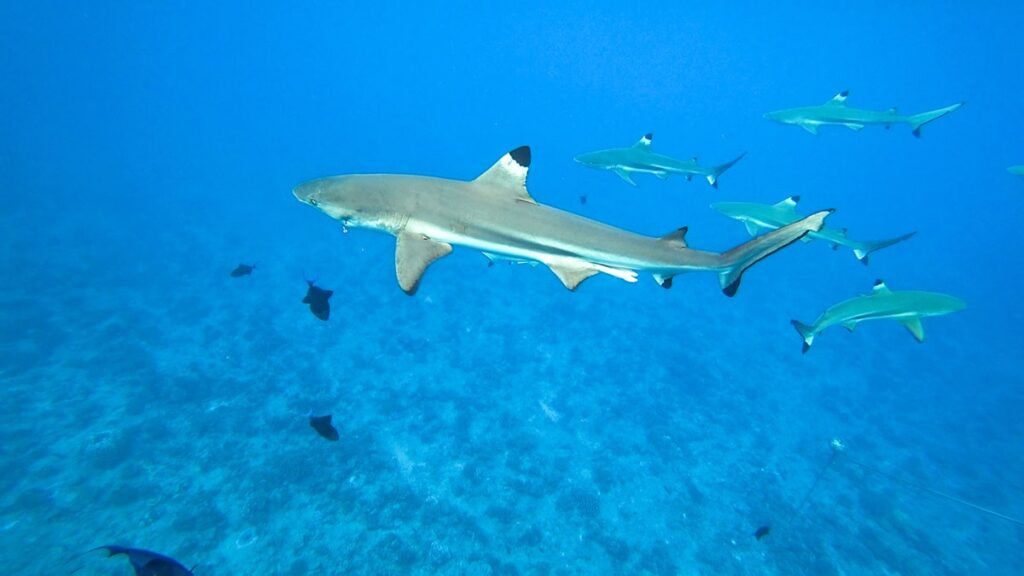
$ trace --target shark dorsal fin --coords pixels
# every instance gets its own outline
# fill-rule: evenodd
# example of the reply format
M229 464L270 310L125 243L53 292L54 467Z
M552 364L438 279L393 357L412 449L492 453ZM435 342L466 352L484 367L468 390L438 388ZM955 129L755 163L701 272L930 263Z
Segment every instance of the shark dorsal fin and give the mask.
M826 103L826 105L837 106L844 106L849 94L849 90L845 90L837 94Z
M652 143L653 137L653 133L647 133L639 140L633 145L633 148L637 148L645 150L649 149Z
M671 245L678 248L686 248L687 244L685 240L685 237L688 231L688 227L684 226L668 234L661 237L660 241Z
M775 204L774 207L779 208L790 210L794 210L801 199L799 195L795 195L787 198Z
M478 184L490 193L499 194L507 193L517 200L533 204L537 204L529 194L526 187L526 181L531 160L531 152L529 146L521 146L504 155L486 171L474 180L473 184Z
M884 281L879 279L875 281L873 288L873 294L887 294L892 292L886 285Z

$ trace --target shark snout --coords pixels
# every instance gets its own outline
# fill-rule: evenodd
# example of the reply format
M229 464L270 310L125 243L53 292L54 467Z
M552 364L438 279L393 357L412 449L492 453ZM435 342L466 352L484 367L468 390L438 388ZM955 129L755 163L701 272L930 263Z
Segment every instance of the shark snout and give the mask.
M293 188L292 192L296 199L300 202L314 206L318 205L317 199L320 187L317 181L314 181L301 184Z

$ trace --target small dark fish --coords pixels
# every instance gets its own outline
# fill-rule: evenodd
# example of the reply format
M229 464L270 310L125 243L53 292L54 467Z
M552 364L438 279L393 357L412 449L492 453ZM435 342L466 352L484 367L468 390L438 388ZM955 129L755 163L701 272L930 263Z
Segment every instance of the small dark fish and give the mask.
M324 321L328 320L330 313L329 299L333 295L333 291L329 290L325 290L315 286L314 282L307 280L308 288L307 295L303 298L302 303L308 304L313 315Z
M142 549L113 545L108 545L95 548L89 551L104 550L109 557L122 554L127 556L136 576L194 576L193 572L176 560L162 554Z
M753 536L759 541L763 538L769 535L771 531L771 527L766 525L758 527Z
M586 204L588 199L586 195L581 195L579 198L580 204L584 205Z
M240 263L235 269L231 271L230 276L236 278L251 275L256 266L255 264L251 265Z
M309 416L310 422L310 426L322 437L330 441L338 441L340 437L338 431L332 424L332 415L314 416L313 417L312 412Z

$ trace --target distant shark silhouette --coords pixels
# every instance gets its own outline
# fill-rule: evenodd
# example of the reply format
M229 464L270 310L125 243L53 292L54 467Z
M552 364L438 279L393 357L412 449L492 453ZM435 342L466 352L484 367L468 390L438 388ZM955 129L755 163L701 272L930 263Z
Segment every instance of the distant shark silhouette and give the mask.
M964 103L960 102L938 109L911 115L901 115L895 107L885 111L874 111L847 107L846 102L850 91L842 91L822 105L793 108L766 113L765 117L780 123L799 126L811 134L818 135L820 127L829 125L844 126L857 132L867 125L881 125L889 128L894 124L903 123L910 124L914 137L920 137L920 131L923 126L960 108Z
M745 152L731 161L721 165L712 167L701 167L695 157L689 160L680 160L651 151L653 135L648 133L631 147L607 149L578 155L574 160L586 166L613 172L632 186L636 186L630 175L634 173L643 173L652 174L663 180L667 179L672 174L684 175L689 181L694 176L704 177L712 187L717 188L718 177L745 156Z
M711 204L712 208L721 213L744 224L748 232L754 236L766 229L770 231L797 221L802 217L796 212L796 207L800 200L800 196L792 196L772 205L740 202L720 202ZM845 229L822 227L821 230L809 232L803 240L818 239L828 242L834 248L841 246L850 248L858 260L866 265L871 253L911 238L917 232L911 232L894 238L877 241L858 241L848 238Z
M329 319L330 311L329 299L333 295L333 291L329 290L325 290L315 286L314 281L307 280L308 288L307 293L301 302L308 305L313 315L321 320L326 321Z
M295 198L349 225L379 230L396 236L395 267L399 285L407 294L414 294L428 265L451 253L455 244L481 251L491 259L544 263L570 291L585 280L602 272L628 282L636 282L639 271L650 272L662 287L671 287L673 277L686 272L712 271L718 274L722 291L729 297L736 293L743 273L758 262L802 238L806 233L819 230L832 210L821 211L720 253L688 248L685 226L658 239L637 234L537 203L527 191L526 182L531 156L529 147L523 146L503 155L493 166L471 182L410 175L348 175L316 179L293 188Z
M133 569L136 576L194 576L192 569L187 568L176 560L165 555L144 549L127 547L115 545L105 545L93 549L88 552L102 550L106 552L109 558L118 555L126 555Z
M310 425L320 436L330 441L338 441L340 436L337 430L332 423L332 415L314 416L311 412L309 415Z
M1008 172L1017 176L1024 177L1024 165L1016 165L1008 168Z
M803 339L803 353L810 349L816 334L834 325L840 325L852 332L860 322L881 319L894 319L903 324L918 342L924 342L925 336L921 320L926 317L939 316L966 309L966 303L955 297L938 293L915 291L891 291L882 280L876 280L871 294L859 296L839 303L826 309L812 325L807 325L797 320L790 321Z
M230 276L233 277L241 277L251 275L251 274L255 268L255 264L251 265L244 264L240 263L236 268L231 271Z

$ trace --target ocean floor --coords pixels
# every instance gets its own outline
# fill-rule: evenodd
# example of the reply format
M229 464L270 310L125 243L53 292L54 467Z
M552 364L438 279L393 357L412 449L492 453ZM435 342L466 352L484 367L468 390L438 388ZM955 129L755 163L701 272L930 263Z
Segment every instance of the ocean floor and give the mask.
M458 254L431 267L417 296L407 298L393 281L391 240L363 232L334 236L310 232L278 245L177 227L153 234L140 246L130 231L97 233L84 221L53 234L17 235L2 265L3 277L19 279L0 290L0 439L0 560L9 574L129 574L126 560L73 555L103 543L129 544L170 554L203 576L341 574L564 575L587 574L1015 574L1024 561L1024 528L924 490L947 493L1018 518L1024 516L1024 468L1019 457L1023 426L1012 412L1022 402L1020 358L983 358L937 321L926 345L918 346L897 326L878 324L854 333L828 332L805 357L787 319L805 309L794 289L800 280L777 278L770 261L751 271L736 299L724 298L711 275L680 278L672 291L599 277L570 294L544 268L487 264L479 255ZM306 273L334 291L330 322L319 322L301 304ZM309 428L306 413L332 413L342 440L327 443ZM252 277L229 278L235 263L256 258ZM984 402L968 375L990 383ZM830 464L833 437L847 444ZM768 524L772 533L758 542L752 533Z

